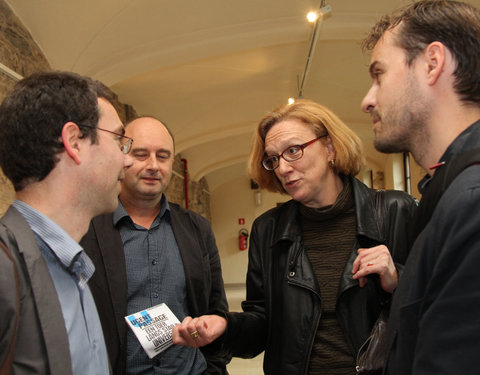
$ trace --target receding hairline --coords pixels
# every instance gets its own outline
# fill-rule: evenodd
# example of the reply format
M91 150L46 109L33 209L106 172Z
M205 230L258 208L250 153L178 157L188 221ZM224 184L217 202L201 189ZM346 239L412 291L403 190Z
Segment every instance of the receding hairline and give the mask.
M154 116L144 115L146 116L140 116L133 119L127 122L124 126L125 131L126 131L129 125L138 121L145 120L152 120L156 122L164 128L167 132L171 138L172 141L174 154L175 154L175 139L172 132L171 131L167 125L162 121Z

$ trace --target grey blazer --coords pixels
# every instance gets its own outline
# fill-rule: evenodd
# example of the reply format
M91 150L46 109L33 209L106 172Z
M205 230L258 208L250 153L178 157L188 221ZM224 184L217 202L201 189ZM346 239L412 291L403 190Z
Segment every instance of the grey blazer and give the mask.
M10 251L14 262L2 251L0 251L0 365L4 360L14 335L14 326L16 311L17 292L20 292L20 303L19 320L11 374L72 374L72 368L68 337L65 326L62 312L55 288L45 261L41 254L33 233L23 216L11 206L0 221L0 239ZM19 277L19 290L17 290L14 273L16 267Z

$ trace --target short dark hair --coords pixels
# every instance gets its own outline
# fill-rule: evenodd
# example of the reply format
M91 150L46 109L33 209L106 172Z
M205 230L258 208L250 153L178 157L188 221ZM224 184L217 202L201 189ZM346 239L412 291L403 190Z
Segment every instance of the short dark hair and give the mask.
M372 50L386 31L397 27L395 34L395 43L406 51L407 62L409 66L414 60L431 42L438 41L445 45L454 56L456 63L454 88L462 100L476 105L480 104L480 11L473 6L462 2L442 0L427 0L416 2L380 19L373 27L363 43L363 50Z
M61 138L61 134L64 124L71 121L77 124L82 124L96 127L100 116L97 98L101 97L114 104L114 94L101 82L69 72L50 71L46 72L35 73L19 81L8 94L0 106L0 166L7 177L11 180L16 191L20 191L32 182L42 181L53 169L58 161L58 153L62 152L64 148ZM83 136L91 139L92 143L96 142L97 130L86 127L81 128Z

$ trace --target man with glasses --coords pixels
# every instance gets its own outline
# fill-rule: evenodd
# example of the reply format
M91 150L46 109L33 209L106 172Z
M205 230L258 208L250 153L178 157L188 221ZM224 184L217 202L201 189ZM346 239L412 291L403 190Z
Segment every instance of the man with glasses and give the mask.
M0 106L0 166L15 188L15 200L0 222L0 373L23 374L110 374L109 364L97 310L87 282L95 270L92 262L78 243L87 230L90 221L94 216L115 210L125 167L131 164L127 153L131 145L131 138L124 142L123 126L113 106L113 96L109 89L99 82L68 72L46 72L35 74L18 82Z
M188 315L197 316L209 313L222 312L228 310L222 277L220 260L213 233L207 220L200 215L167 201L164 193L171 179L175 153L173 136L164 124L152 117L140 117L126 125L125 134L135 140L130 154L134 163L125 172L118 208L112 215L103 215L94 219L88 233L81 242L87 252L93 260L97 270L90 284L98 309L111 362L115 374L173 374L177 375L226 374L227 358L212 347L201 349L173 346L150 359L131 330L126 326L124 317L139 312L149 312L152 307L164 302L180 321Z

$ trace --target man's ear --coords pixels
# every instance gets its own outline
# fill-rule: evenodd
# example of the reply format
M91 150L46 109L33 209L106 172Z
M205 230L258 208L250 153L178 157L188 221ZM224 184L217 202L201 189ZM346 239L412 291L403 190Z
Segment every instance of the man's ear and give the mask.
M426 75L428 84L432 86L437 82L440 77L444 72L447 61L447 55L448 51L444 44L440 42L436 41L431 43L425 48L424 55L426 70Z
M82 134L79 128L74 122L69 122L63 125L61 136L64 147L67 154L76 164L80 164L81 159L80 156L80 150L83 139Z

